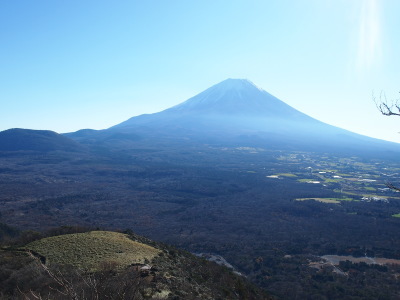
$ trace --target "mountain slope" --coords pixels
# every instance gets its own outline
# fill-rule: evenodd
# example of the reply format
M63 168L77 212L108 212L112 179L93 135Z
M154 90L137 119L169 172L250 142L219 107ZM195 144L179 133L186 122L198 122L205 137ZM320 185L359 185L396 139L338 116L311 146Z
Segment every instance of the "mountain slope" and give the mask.
M158 142L162 141L224 145L241 145L256 146L277 149L287 149L313 151L338 152L365 152L378 151L391 152L400 150L400 145L371 138L350 132L324 123L304 114L246 80L242 79L227 79L178 105L157 113L137 116L103 131L83 132L72 133L69 136L83 142L94 141L101 141L113 146L129 144L129 140L137 144L152 140Z
M14 128L16 129L11 129L0 132L0 151L44 151L44 152L57 150L74 151L82 150L82 146L75 141L67 137L52 131L44 130L35 130Z

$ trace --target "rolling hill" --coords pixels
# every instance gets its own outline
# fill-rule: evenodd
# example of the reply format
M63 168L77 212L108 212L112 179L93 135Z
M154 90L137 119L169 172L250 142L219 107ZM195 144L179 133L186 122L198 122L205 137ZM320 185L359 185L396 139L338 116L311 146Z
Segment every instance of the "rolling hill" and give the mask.
M80 144L73 140L65 136L49 130L36 130L15 128L0 132L0 151L38 151L45 152L58 150L69 151L80 151L84 150Z

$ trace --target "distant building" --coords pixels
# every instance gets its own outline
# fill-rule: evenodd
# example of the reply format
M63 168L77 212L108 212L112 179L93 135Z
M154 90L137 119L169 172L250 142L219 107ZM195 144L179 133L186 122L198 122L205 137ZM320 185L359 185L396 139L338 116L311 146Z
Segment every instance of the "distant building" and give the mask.
M380 197L375 197L375 196L373 197L363 197L362 196L361 201L368 202L381 202L388 203L389 201L388 199Z

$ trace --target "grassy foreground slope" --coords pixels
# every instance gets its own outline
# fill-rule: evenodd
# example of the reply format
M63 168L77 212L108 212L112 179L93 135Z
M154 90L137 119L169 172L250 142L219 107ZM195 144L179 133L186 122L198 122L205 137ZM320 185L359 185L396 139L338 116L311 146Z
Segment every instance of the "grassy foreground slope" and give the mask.
M119 268L123 268L134 263L144 263L151 260L162 251L145 244L129 239L127 235L118 232L98 231L91 232L70 234L45 238L28 244L25 248L36 252L45 257L47 265L55 264L60 265L70 265L85 270L99 270L104 263L114 263Z
M152 241L131 232L122 233L101 231L91 231L82 233L71 233L38 239L23 246L12 246L3 244L0 254L0 299L122 299L142 300L147 299L193 300L258 299L272 300L269 295L229 269L170 246Z

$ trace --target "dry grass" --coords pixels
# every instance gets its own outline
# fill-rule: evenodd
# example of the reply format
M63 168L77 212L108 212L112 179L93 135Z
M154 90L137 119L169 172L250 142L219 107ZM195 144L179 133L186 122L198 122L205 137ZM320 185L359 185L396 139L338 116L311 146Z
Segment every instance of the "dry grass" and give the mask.
M298 201L302 201L313 200L324 203L328 203L337 204L341 202L335 199L323 198L299 198L295 200Z
M161 251L145 244L130 240L125 234L113 232L101 231L93 231L91 232L63 235L41 239L27 245L26 248L34 251L46 257L46 264L72 265L85 270L97 270L105 264L114 263L119 269L134 263L143 263L147 260L152 260Z

